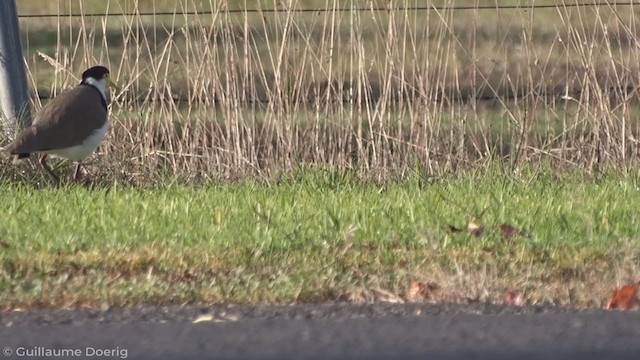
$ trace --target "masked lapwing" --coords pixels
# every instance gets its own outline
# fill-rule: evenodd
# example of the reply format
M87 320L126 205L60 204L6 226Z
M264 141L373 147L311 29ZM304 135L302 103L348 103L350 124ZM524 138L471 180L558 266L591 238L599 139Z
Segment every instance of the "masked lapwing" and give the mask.
M78 180L80 173L80 166L82 161L95 151L107 132L108 124L108 114L106 94L106 87L116 87L109 77L109 70L102 66L96 66L86 70L82 75L82 80L78 86L58 96L45 105L35 118L31 126L21 131L13 142L3 149L14 157L15 161L21 159L29 158L31 153L39 153L39 164L58 182L58 177L48 165L46 160L48 155L69 159L76 162L73 179Z

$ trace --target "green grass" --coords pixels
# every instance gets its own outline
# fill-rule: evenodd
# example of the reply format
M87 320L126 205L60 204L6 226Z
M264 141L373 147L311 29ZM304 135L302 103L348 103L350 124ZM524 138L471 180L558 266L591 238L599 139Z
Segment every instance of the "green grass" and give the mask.
M499 301L507 291L523 291L528 301L599 307L615 285L637 279L640 268L638 174L630 172L636 158L638 97L615 90L638 84L633 31L640 9L581 8L452 12L292 13L288 32L286 13L234 14L183 16L184 9L207 9L218 2L178 4L176 16L22 19L20 25L31 87L43 96L78 83L76 77L88 64L107 64L124 90L111 104L113 127L91 176L100 184L92 190L81 187L52 188L23 167L0 166L0 204L6 215L0 221L0 308L115 304L264 303L307 301L344 301L403 300L412 280L438 285L424 300L466 301L473 300ZM59 3L25 0L18 3L20 14L86 12L149 10L174 10L176 3L164 0ZM528 163L532 168L515 172L488 163L497 157L514 164ZM510 96L517 98L503 101L466 101L469 94ZM544 90L565 88L572 101L543 97ZM530 235L506 237L497 229L507 223ZM293 1L296 7L333 7L333 1ZM482 236L449 228L466 228L469 223L484 225ZM410 172L421 165L438 178ZM293 169L310 162L330 169ZM276 1L260 1L262 8L279 6ZM422 4L415 1L398 1L396 6ZM245 3L234 0L227 2L231 9ZM615 167L617 172L598 172L605 166ZM202 180L213 177L237 181ZM51 63L37 53L51 55ZM574 84L584 91L573 94Z
M116 185L92 190L81 187L49 188L10 182L0 183L0 205L5 215L0 225L0 304L6 308L55 306L211 303L286 303L300 301L359 301L382 300L393 294L403 297L411 280L434 282L441 289L429 299L455 301L479 300L498 301L507 290L524 291L530 303L549 302L579 306L598 306L616 284L633 279L640 269L640 218L635 216L640 198L637 174L610 173L599 178L586 178L580 174L551 175L548 170L511 172L492 166L490 171L431 179L418 173L401 180L380 182L360 179L353 173L305 169L264 180L248 179L235 182L208 182L198 185L170 184L145 188ZM450 232L449 225L464 227L471 221L486 226L482 236ZM506 222L531 235L505 238L496 228Z

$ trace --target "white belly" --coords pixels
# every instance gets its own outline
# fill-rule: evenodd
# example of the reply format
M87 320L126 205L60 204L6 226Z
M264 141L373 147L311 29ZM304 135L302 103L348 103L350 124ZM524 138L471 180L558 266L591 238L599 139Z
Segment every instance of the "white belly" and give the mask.
M51 150L45 151L45 153L75 161L82 161L95 151L105 136L108 128L108 122L105 122L105 124L86 139L82 144L74 146L68 148Z

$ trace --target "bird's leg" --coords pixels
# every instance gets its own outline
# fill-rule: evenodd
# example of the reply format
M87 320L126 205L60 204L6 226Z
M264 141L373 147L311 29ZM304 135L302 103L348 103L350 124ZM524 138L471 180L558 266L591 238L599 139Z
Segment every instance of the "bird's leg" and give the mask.
M48 165L46 161L47 155L48 154L44 154L40 157L39 162L39 163L43 168L43 169L47 171L51 177L55 180L56 183L59 183L59 178L52 170Z
M77 162L75 168L73 178L74 181L79 181L80 173L81 162Z

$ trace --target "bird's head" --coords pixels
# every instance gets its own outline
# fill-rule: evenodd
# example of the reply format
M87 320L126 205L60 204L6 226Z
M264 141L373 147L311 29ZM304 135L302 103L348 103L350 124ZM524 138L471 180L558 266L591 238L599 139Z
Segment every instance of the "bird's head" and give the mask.
M111 80L109 71L106 67L102 66L95 66L90 68L83 72L82 77L81 83L91 85L96 87L104 94L107 87L117 88L116 84Z

